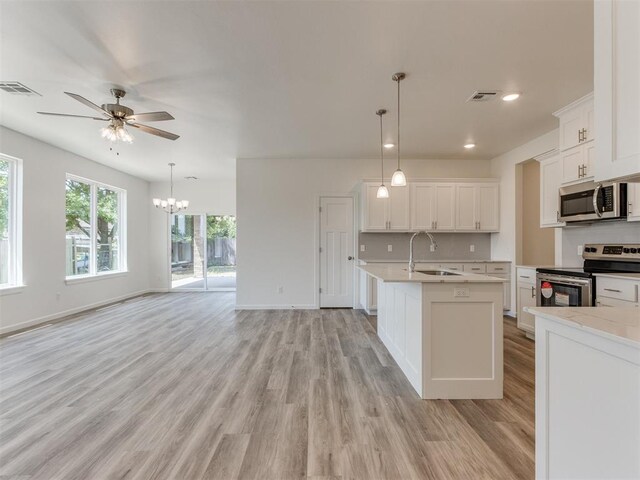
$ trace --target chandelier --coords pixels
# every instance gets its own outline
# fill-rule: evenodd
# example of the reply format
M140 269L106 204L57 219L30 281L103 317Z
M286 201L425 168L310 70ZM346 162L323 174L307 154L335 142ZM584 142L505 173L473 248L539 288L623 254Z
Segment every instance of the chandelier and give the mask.
M153 203L156 208L161 208L168 213L173 214L186 209L189 205L189 201L187 200L176 201L176 199L173 195L173 168L175 165L175 163L169 163L170 169L170 197L165 200L164 199L156 198L153 199Z

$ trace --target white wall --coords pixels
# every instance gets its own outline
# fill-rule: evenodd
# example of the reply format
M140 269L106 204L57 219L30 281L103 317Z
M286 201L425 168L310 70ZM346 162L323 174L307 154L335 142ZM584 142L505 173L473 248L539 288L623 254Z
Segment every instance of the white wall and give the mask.
M174 194L178 200L186 199L190 202L189 207L185 214L236 215L236 185L234 180L205 180L199 179L178 181L174 183ZM151 198L165 198L169 196L170 186L168 182L152 182L150 186L150 193L147 203L150 215L149 230L151 235L149 249L151 261L149 268L152 288L157 291L166 291L170 284L170 279L168 259L169 239L169 215L163 211L154 207L151 202Z
M139 179L0 126L0 152L23 160L23 275L26 288L19 293L0 296L0 332L10 331L124 297L149 291L148 256L149 183ZM127 208L128 230L127 235L128 271L126 275L70 285L65 284L65 178L66 172L125 189L127 193Z
M271 307L276 308L313 308L315 304L315 250L317 197L321 194L342 194L350 192L362 178L376 178L379 174L379 160L315 159L239 159L236 166L238 235L237 242L237 308ZM408 178L481 177L490 177L490 162L481 160L412 160L401 163ZM387 161L386 182L392 174L393 161ZM283 294L278 294L276 290L277 285L283 286Z

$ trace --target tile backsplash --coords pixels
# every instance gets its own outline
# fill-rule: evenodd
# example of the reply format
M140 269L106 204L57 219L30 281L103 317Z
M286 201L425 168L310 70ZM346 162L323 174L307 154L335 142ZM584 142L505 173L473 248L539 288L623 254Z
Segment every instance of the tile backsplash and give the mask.
M491 235L487 233L432 233L438 247L435 252L430 252L429 247L430 243L426 235L419 235L414 242L414 255L416 260L428 261L447 260L491 260ZM358 259L367 260L409 260L409 243L412 233L361 233L359 235ZM474 252L470 251L470 245L474 245ZM390 244L393 252L387 251ZM362 249L363 244L366 249L363 253Z

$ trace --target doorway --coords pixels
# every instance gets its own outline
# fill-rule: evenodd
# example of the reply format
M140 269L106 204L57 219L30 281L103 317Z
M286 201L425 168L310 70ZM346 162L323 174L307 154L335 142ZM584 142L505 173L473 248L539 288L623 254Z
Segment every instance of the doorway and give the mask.
M516 263L523 265L553 265L555 261L555 237L553 228L540 228L540 163L535 160L528 160L516 165Z
M236 291L236 217L231 215L196 214L192 215L174 214L171 218L170 240L171 250L170 256L171 290L188 291Z
M320 200L320 243L319 256L320 288L319 307L324 308L352 308L354 299L354 202L351 196L322 196Z

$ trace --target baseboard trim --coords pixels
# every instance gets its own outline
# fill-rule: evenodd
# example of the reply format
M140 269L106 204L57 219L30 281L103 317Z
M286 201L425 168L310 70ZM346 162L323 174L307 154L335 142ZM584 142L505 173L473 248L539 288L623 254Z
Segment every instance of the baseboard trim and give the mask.
M45 324L54 322L57 323L75 315L100 308L151 293L156 293L155 289L148 289L112 298L102 301L74 308L48 315L29 320L13 325L5 327L0 327L0 338L19 333L39 327Z
M242 305L236 304L235 310L314 310L318 309L316 305L311 304L289 305L281 305L283 304L275 305Z

